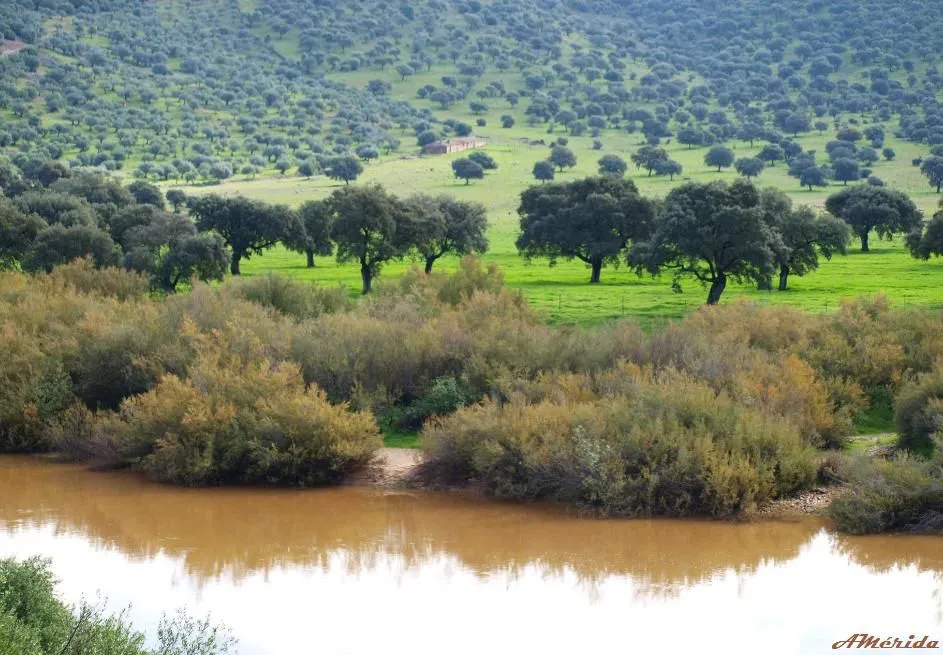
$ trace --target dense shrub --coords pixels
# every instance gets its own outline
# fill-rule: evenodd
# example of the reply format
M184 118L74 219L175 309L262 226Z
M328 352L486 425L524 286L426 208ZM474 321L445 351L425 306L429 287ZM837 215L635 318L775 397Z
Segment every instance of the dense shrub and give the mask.
M802 440L797 428L784 419L741 407L724 394L718 395L706 385L670 371L659 374L628 366L610 377L610 394L599 395L589 388L588 380L569 375L545 385L542 398L529 400L521 394L504 404L490 401L432 421L424 432L424 448L427 458L423 473L430 481L443 484L479 483L495 496L518 499L551 499L578 504L604 515L648 516L657 515L681 516L701 514L728 518L771 498L792 494L813 484L816 472L814 450Z
M199 339L198 354L187 381L171 375L163 377L153 390L124 401L118 414L102 414L91 432L86 451L99 455L111 446L116 462L140 467L156 480L188 485L247 483L314 485L337 482L367 463L381 443L374 419L365 412L351 413L346 406L329 404L321 391L305 387L296 364L268 362L258 353L246 360L228 351L223 343ZM72 443L73 454L83 449L71 433L62 437Z
M903 387L895 402L894 419L898 434L898 445L902 448L916 453L927 454L933 450L934 444L933 437L943 429L943 371L936 369L930 373L923 375L914 382Z
M790 426L806 446L837 448L851 432L854 415L870 405L889 403L905 382L932 371L943 358L943 325L930 311L892 308L884 299L846 303L834 314L819 315L784 307L762 307L745 302L701 309L649 335L629 320L589 329L545 324L518 293L504 289L500 270L466 257L453 275L425 274L417 269L356 303L340 289L324 289L268 275L215 287L197 283L188 293L152 297L140 277L112 269L96 270L87 260L35 276L6 272L0 278L0 448L5 451L58 450L98 465L140 465L157 478L188 483L252 482L319 483L335 480L364 461L367 441L359 416L342 407L373 411L380 424L409 429L486 397L500 402L604 404L635 397L632 369L656 379L670 372L748 416ZM235 380L225 393L256 395L232 406L240 417L207 433L191 434L198 422L171 423L182 437L169 448L160 443L167 411L217 412L221 396L200 381L220 377ZM311 442L289 436L300 428L289 399L326 416L325 428L310 429ZM313 471L323 454L342 447L329 436L336 432L356 443L349 459L331 460L319 474ZM231 359L210 364L205 353L210 343ZM699 511L724 513L699 497L688 502ZM766 492L743 493L745 506ZM557 388L565 383L583 395L571 396ZM286 452L297 452L308 464L296 463ZM255 378L259 389L240 386ZM262 411L261 398L274 399Z
M435 416L445 416L451 414L461 407L469 403L471 394L462 382L451 376L446 376L435 379L428 392L423 396L406 407L397 421L397 427L404 429L417 429L428 419Z
M273 309L285 315L298 319L307 319L314 318L322 314L349 311L353 308L353 302L344 287L323 288L313 284L303 284L286 277L270 273L266 275L235 281L229 285L229 289L238 297Z
M829 505L828 514L839 530L856 534L896 531L925 532L943 532L943 458L938 453L930 460L901 456L891 461L859 459L848 476L846 492Z
M156 646L153 650L144 646L145 636L132 628L125 612L114 615L106 614L102 607L83 602L77 607L69 607L57 599L54 592L54 580L47 561L34 558L20 562L10 559L0 560L0 653L22 655L74 655L111 653L125 655L165 655L184 652L190 655L223 655L234 651L234 643L225 629L210 625L208 621L195 620L182 613L172 619L164 617L156 634Z
M146 276L136 272L118 268L110 268L96 269L93 261L89 257L55 267L50 275L50 279L59 286L69 285L80 293L101 295L115 298L123 301L142 297L149 291L149 283Z

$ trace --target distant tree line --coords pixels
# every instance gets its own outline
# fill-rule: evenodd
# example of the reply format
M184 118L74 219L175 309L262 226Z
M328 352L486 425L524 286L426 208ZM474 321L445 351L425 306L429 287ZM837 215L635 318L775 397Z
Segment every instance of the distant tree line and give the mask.
M49 169L22 172L9 162L0 162L0 187L8 198L0 198L0 266L46 271L77 258L90 257L99 267L120 265L150 275L155 289L172 292L193 277L205 281L222 279L227 269L232 276L241 274L241 262L279 244L305 255L308 267L315 267L315 257L336 253L339 262L358 262L366 294L385 263L413 256L422 260L427 274L443 255L487 252L487 219L483 206L445 196L415 195L401 200L378 186L341 187L325 200L307 202L297 209L235 196L206 195L192 198L173 188L164 194L155 186L139 180L125 186L96 172L74 172L54 162Z
M590 283L599 283L604 266L625 263L641 274L661 275L670 271L676 291L684 278L694 278L709 287L707 304L717 304L729 281L748 282L767 289L778 279L777 289L786 291L790 275L803 275L818 268L821 258L846 253L852 233L860 240L862 252L868 252L871 233L883 238L906 234L913 256L926 258L943 253L943 211L924 227L922 214L904 193L867 184L850 186L827 198L827 214L820 214L805 206L796 207L781 190L760 189L744 179L733 182L686 183L670 191L662 202L642 197L633 182L614 175L533 186L522 194L519 208L521 233L516 244L525 258L545 257L552 265L559 259L577 259L590 267Z

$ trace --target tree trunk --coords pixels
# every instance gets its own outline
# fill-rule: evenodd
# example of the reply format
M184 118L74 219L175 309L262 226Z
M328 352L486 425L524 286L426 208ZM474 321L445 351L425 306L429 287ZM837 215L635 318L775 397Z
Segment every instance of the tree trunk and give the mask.
M314 268L315 264L314 251L309 248L306 252L307 264L307 268Z
M869 232L859 232L859 234L861 245L861 252L869 252Z
M370 268L365 265L361 265L362 286L362 294L366 295L370 293L372 288L372 284L373 274Z
M779 284L778 291L786 291L788 283L788 278L790 271L789 267L785 265L781 265L780 270L779 280Z
M591 263L591 276L590 283L599 283L601 274L602 262L601 260L592 260Z
M435 262L438 257L432 256L425 256L425 266L424 271L427 275L431 273Z
M707 301L707 305L716 305L718 302L725 288L727 279L725 274L722 273L715 277L711 285Z
M240 267L240 262L242 257L242 253L234 250L232 253L230 271L233 276L237 276L241 274Z

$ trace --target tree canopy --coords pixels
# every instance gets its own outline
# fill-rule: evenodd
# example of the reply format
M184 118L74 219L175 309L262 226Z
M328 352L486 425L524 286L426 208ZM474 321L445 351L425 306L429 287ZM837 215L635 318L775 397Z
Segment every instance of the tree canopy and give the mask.
M738 282L751 281L759 286L767 283L776 268L777 254L786 250L781 235L770 223L762 204L762 193L747 182L738 181L729 185L720 181L707 184L686 183L668 193L662 210L657 217L651 237L635 245L630 252L629 261L639 272L647 271L655 276L669 269L674 272L674 284L677 289L683 277L690 276L709 286L707 304L717 304L730 278Z
M363 295L372 291L372 283L386 262L406 256L415 239L415 223L411 218L403 201L378 186L346 187L334 192L326 202L331 214L331 238L337 245L336 257L339 263L354 261L360 264Z
M283 205L271 205L239 196L225 197L212 194L194 200L190 209L200 231L215 231L223 237L225 245L231 250L230 273L239 276L241 260L250 258L254 254L258 255L280 242L300 240L303 228L296 212Z
M860 239L862 252L869 252L869 235L873 230L881 238L889 239L896 234L907 234L920 224L923 216L911 199L899 191L870 185L855 185L832 195L826 201L826 209L832 215L846 222Z
M599 283L604 265L618 263L629 243L648 236L654 216L654 203L640 196L633 181L611 176L600 176L570 182L549 184L532 187L522 194L519 210L521 233L517 240L518 250L527 258L548 257L552 266L558 258L581 260L591 268L590 283Z

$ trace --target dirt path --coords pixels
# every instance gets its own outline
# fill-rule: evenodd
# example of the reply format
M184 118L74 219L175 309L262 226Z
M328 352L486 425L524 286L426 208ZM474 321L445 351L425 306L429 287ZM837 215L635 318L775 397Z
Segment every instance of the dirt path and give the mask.
M381 448L376 453L374 464L366 469L352 480L352 484L387 487L396 486L408 478L421 462L421 451L415 449L393 448Z
M26 44L19 41L2 41L0 44L0 56L6 56L14 54L25 48Z

